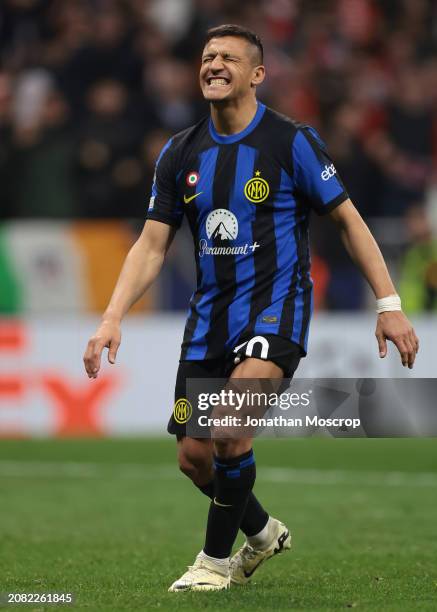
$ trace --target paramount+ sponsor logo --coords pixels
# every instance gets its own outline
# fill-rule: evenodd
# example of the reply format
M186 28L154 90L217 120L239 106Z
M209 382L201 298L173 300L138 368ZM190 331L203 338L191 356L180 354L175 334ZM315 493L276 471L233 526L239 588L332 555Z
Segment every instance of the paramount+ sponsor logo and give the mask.
M232 243L238 238L239 228L237 217L230 211L226 209L216 209L210 212L206 220L206 233L208 240L202 238L199 242L199 256L202 257L208 255L243 255L254 252L260 245L256 242L252 244L247 243L238 245Z

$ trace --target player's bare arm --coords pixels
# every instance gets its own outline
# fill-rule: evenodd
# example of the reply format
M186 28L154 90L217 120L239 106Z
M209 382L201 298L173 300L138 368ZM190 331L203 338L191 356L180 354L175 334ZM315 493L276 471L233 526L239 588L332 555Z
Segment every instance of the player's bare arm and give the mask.
M97 378L101 362L101 355L104 348L108 348L108 361L114 364L121 339L121 322L124 316L133 305L147 290L158 276L164 261L165 255L172 241L175 232L172 227L158 221L149 220L145 223L142 233L129 252L127 256L109 304L102 317L102 322L93 336L89 340L84 356L84 365L89 378Z
M337 207L330 215L339 227L343 243L353 261L357 264L371 287L377 300L396 295L396 290L391 279L383 257L379 248L369 229L350 199L347 199L344 203ZM391 310L378 314L376 333L380 357L385 357L387 353L387 339L395 344L401 356L403 366L413 367L416 355L419 348L419 341L410 322L401 310Z

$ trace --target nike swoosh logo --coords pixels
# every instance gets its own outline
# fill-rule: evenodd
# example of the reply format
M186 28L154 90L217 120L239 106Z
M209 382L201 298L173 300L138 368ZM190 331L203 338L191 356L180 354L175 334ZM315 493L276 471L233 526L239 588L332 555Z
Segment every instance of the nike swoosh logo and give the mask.
M232 507L232 505L228 505L224 504L218 502L214 496L214 498L213 503L218 506L221 507Z
M287 531L282 533L280 537L278 539L278 547L275 547L274 552L275 555L283 550L284 543L289 536L289 531L287 530Z
M265 559L261 559L258 564L255 565L250 572L248 572L244 570L244 574L246 578L249 578L256 570L264 560Z
M281 535L278 539L278 545L277 549L275 546L273 554L276 554L282 551L284 543L288 537L289 535L289 531L287 530L287 531L282 533ZM251 571L248 572L244 570L243 572L246 578L248 578L252 576L252 575L260 565L265 559L261 559L259 563L254 566Z
M184 198L184 203L187 204L203 193L204 192L201 192L197 193L192 196L188 197L184 194L183 200Z

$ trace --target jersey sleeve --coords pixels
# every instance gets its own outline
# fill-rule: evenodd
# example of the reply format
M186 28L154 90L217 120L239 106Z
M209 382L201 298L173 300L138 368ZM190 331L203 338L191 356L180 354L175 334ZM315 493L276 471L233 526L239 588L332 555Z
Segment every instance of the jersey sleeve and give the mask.
M151 195L147 215L147 219L156 220L178 228L181 225L183 217L183 209L178 200L176 185L176 170L174 160L174 152L172 146L172 139L170 139L162 149L156 163Z
M306 126L299 129L294 137L292 149L293 163L293 174L296 192L307 201L317 214L322 215L330 212L349 197L323 142L316 131L310 127Z

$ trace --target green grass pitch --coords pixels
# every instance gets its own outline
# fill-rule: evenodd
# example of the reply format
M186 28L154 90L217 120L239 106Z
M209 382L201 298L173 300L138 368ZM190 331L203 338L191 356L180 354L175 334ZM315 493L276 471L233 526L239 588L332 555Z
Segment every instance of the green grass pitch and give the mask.
M73 609L106 610L260 610L337 610L351 607L360 610L437 610L437 440L336 440L320 438L293 440L258 440L255 445L258 470L256 492L270 513L286 522L294 535L293 551L268 561L255 575L250 586L219 593L167 593L167 588L188 566L202 546L208 501L177 471L174 439L148 439L37 441L1 441L0 452L0 592L73 592L77 598ZM54 606L33 605L25 609L54 610ZM22 608L16 604L6 609Z

